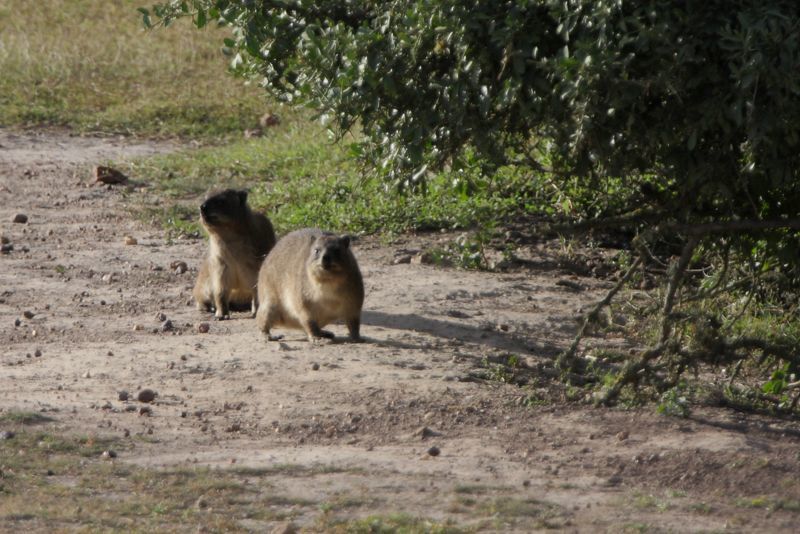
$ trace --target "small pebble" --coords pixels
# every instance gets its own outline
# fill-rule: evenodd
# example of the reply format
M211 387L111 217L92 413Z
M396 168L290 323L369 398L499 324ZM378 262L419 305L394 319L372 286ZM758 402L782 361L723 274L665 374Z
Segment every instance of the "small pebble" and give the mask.
M9 440L14 438L15 437L15 433L11 431L4 431L0 432L0 440Z
M118 454L114 451L109 449L102 452L101 456L105 459L109 459L116 458Z
M319 370L320 366L319 364L315 362L315 363L312 364L311 369L315 371Z
M150 416L152 412L151 408L146 406L144 406L139 408L138 412L140 416Z
M158 312L155 316L155 319L160 322L163 322L168 319L167 318L166 314L162 312Z
M10 239L7 236L3 235L4 236L0 236L0 244L8 244L10 243Z
M129 400L130 396L128 391L124 390L118 392L118 400L123 402Z
M3 244L1 245L0 246L0 253L8 254L9 253L14 250L13 244Z
M42 353L40 349L36 349L34 353L34 356L37 357L37 358L42 356Z
M144 326L140 324L135 324L133 328L134 331L139 331L144 330Z
M13 216L12 221L14 223L26 223L28 220L28 216L24 214L20 213L18 213Z
M27 310L23 312L23 316L27 319L32 319L35 315L35 313L28 310Z
M164 321L161 327L161 332L166 332L174 330L174 325L172 321L168 319Z
M179 275L184 273L188 270L188 266L186 262L180 261L175 261L170 264L170 267L175 273Z
M134 245L138 244L138 243L137 239L131 236L126 236L125 235L124 240L125 245Z
M197 328L198 332L203 333L208 333L210 328L210 327L209 323L205 322L203 322L198 324Z
M82 376L82 377L87 379L92 377L90 371L86 371Z
M441 452L439 448L435 446L432 446L427 450L427 454L434 457L438 456Z
M156 396L156 392L148 388L145 388L138 392L137 397L137 401L144 403L149 403L154 400Z
M14 322L14 326L17 327L19 327L21 323L21 320L18 318L16 318Z

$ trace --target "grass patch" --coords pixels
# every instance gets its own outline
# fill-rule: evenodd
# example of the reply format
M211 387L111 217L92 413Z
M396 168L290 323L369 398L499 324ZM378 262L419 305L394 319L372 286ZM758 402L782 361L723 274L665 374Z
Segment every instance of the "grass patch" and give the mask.
M122 455L129 445L107 439L23 431L12 439L0 441L0 522L11 531L43 530L54 531L81 529L89 531L188 531L203 527L210 531L242 531L267 529L268 521L281 520L301 513L304 508L313 512L317 503L300 499L291 499L272 490L267 479L246 479L233 472L204 468L147 469L103 459L102 452L111 449Z
M8 411L10 412L0 413L0 424L31 425L41 424L54 421L54 419L36 412L22 411Z
M0 5L0 103L0 125L29 127L47 125L64 126L85 132L205 137L241 133L243 129L254 127L267 108L262 89L249 86L227 74L228 59L222 53L222 39L227 36L227 30L211 27L199 32L186 19L166 31L144 31L137 8L145 4L137 0L48 0L44 2L17 2Z
M796 512L800 512L800 501L789 499L780 499L763 496L759 496L761 497L738 499L735 504L741 508L747 508L762 509L770 511L773 510L784 510L796 513Z
M322 127L298 116L272 129L262 138L235 141L224 146L207 147L143 159L122 165L133 178L155 184L157 192L162 198L159 206L139 207L140 213L172 232L189 233L197 231L196 227L185 228L184 223L195 219L198 202L209 189L225 187L241 187L250 189L249 203L268 215L279 233L302 227L315 227L361 234L390 234L419 230L480 228L474 237L453 244L440 253L443 259L468 267L484 267L486 262L481 252L495 234L495 221L535 210L535 203L528 194L532 189L529 176L507 169L491 180L482 180L479 188L468 194L446 173L432 177L426 191L399 193L374 177L365 177L345 145L332 143Z
M569 520L565 517L562 508L557 505L534 499L509 497L499 497L490 501L480 503L475 509L475 513L482 516L491 516L494 527L499 530L521 527L540 529L563 529L569 524Z
M345 533L353 534L456 534L465 531L449 523L443 523L406 514L392 514L388 515L375 515L360 519L346 520L325 516L319 521L317 528L321 531L339 534Z

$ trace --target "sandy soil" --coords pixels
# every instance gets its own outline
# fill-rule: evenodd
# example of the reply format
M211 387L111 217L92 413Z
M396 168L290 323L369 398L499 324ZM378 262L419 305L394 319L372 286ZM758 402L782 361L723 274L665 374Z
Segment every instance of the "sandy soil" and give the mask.
M696 409L688 420L658 416L653 409L601 409L566 399L584 395L536 373L567 344L576 327L576 311L599 298L612 281L562 270L553 254L553 244L530 245L526 264L513 272L500 274L471 272L397 261L440 238L407 236L390 245L363 238L354 244L367 286L361 344L347 343L343 325L334 326L338 342L311 346L299 332L287 331L281 343L267 343L244 312L216 323L190 305L191 286L206 243L202 240L171 240L130 216L130 205L153 197L146 184L113 187L92 185L91 165L177 149L173 146L53 134L0 132L0 230L14 248L0 257L0 410L42 411L55 419L55 429L115 436L131 443L118 460L151 466L198 465L251 467L300 466L270 475L286 495L325 502L350 496L356 504L338 513L350 518L398 511L486 530L522 532L551 527L588 532L639 529L678 531L795 531L800 503L800 434L797 423L706 407ZM483 378L492 362L514 353L537 380L525 388ZM150 416L138 415L139 402L118 400L121 389L135 395L142 387L158 391ZM308 507L296 510L294 525L308 527L322 510ZM625 339L605 337L588 342L626 347ZM185 260L190 270L178 275L170 265ZM17 213L28 215L27 224L10 222ZM211 330L201 334L196 325L207 320Z

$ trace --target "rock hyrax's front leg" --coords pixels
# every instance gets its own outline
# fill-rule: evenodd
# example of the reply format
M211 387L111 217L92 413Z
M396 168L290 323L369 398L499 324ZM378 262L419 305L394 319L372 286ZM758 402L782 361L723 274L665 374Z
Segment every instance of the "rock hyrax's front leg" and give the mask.
M323 330L320 328L316 321L310 320L304 321L303 327L308 337L309 342L313 343L321 339L334 339L335 337L333 333L329 331Z
M229 306L231 289L226 276L227 272L225 264L217 267L214 276L212 288L215 310L215 319L222 320L230 318L230 311Z
M217 295L215 298L215 306L216 310L214 316L216 320L224 320L230 318L230 314L229 305L226 299L221 295Z
M278 313L277 308L266 303L262 303L258 308L255 316L257 325L262 332L266 335L268 341L278 341L284 337L281 335L274 335L270 334L270 330L276 320Z
M251 317L255 318L259 307L258 302L257 291L255 290L254 289L253 296L251 303Z
M351 341L358 342L362 341L359 330L360 330L360 318L356 317L347 321L347 326L349 333Z

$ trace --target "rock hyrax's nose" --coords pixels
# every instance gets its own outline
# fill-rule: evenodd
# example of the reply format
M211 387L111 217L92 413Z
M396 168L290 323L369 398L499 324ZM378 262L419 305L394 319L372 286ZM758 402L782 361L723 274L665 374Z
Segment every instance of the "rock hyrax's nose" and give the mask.
M205 201L200 207L201 212L205 213L207 211L208 205Z

